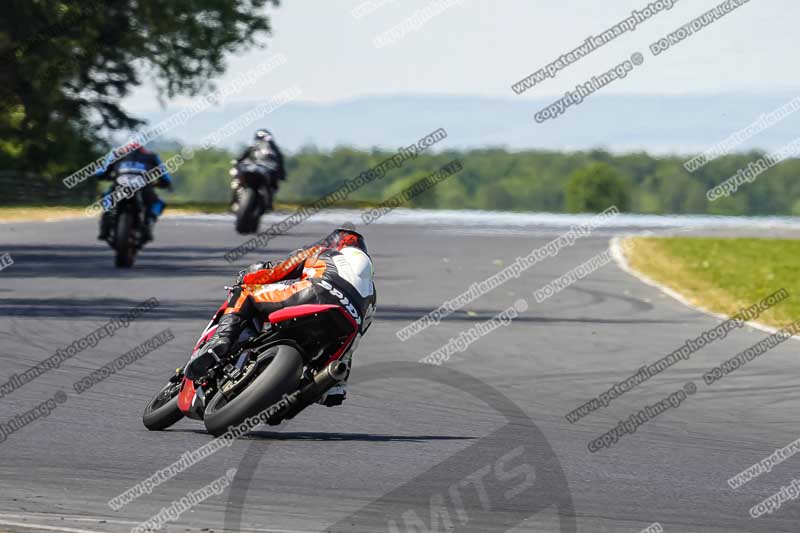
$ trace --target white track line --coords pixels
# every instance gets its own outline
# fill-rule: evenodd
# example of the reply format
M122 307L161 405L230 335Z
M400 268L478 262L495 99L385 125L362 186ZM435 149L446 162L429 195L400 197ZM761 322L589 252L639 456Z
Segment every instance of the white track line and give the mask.
M29 522L20 522L7 519L25 519L52 521L61 521L70 522L93 522L98 523L102 521L111 524L131 526L140 525L141 521L118 520L102 517L36 514L22 514L0 513L0 525L22 527L52 531L62 531L70 533L105 533L105 530L90 530L60 526L54 526ZM244 527L238 531L257 533L317 533L312 531L301 530L252 528ZM176 527L189 527L200 530L201 526L190 526L177 522L166 524Z
M29 529L34 529L63 532L72 533L104 533L100 530L89 530L65 527L63 526L52 526L27 522L18 522L0 519L0 526L6 526L21 527Z
M135 525L141 523L141 521L121 520L111 519L107 517L79 515L56 514L36 513L17 514L9 513L0 513L0 519L36 519L58 521L62 520L76 522L95 522L104 521L111 524L130 525Z
M668 287L661 284L641 273L633 269L628 262L621 245L621 239L626 237L616 236L610 240L610 249L613 257L618 267L643 283L658 289L663 293L671 297L687 307L700 312L713 316L722 320L726 320L730 318L729 316L706 309L691 302L681 294ZM755 321L749 321L745 324L755 329L772 334L781 330ZM800 336L795 335L792 338L800 341Z

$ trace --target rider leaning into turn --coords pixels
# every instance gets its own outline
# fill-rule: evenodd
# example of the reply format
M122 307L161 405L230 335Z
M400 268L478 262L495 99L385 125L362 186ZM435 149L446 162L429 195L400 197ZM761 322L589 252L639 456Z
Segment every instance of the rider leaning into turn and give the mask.
M225 360L231 353L246 323L256 316L265 316L281 308L305 304L329 304L342 305L354 318L359 325L359 332L350 349L342 358L348 365L360 339L370 326L376 303L376 292L373 280L373 267L363 236L352 230L338 229L317 244L296 251L287 259L275 266L268 262L255 264L241 272L236 286L229 296L226 312L220 320L215 334L209 342L206 350L192 361L185 370L187 376L201 376L216 362ZM346 396L345 382L330 389L320 402L327 406L340 405Z
M154 187L167 188L171 189L172 179L158 155L142 147L140 143L133 141L126 146L128 153L114 162L111 154L106 164L94 174L100 179L115 179L116 175L127 174L133 174L142 176L157 168L161 168L161 177L153 184L149 184L141 189L142 198L146 208L145 223L143 229L143 242L151 241L153 237L152 228L166 205L155 192ZM109 210L104 210L100 223L99 241L107 239L111 230L110 226L111 216ZM104 193L102 204L109 203L113 187Z

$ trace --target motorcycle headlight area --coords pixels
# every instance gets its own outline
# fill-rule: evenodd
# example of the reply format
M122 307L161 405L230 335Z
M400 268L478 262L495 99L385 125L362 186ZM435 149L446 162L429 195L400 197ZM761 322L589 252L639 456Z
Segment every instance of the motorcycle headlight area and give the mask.
M133 188L137 189L146 186L146 183L143 177L139 175L129 174L123 174L116 177L116 183L121 186Z

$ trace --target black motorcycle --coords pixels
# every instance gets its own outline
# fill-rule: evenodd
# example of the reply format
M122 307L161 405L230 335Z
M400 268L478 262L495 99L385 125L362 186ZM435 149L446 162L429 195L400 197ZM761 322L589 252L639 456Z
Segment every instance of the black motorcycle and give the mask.
M281 309L270 314L262 321L257 319L243 333L229 362L221 362L210 368L198 379L188 379L180 368L147 405L143 414L143 423L149 430L164 430L184 417L202 420L211 435L219 436L230 428L262 413L267 415L260 421L274 425L291 418L320 399L329 389L346 378L349 370L345 355L353 346L359 327L352 314L340 305L304 304ZM227 306L227 300L217 311L195 345L189 362L196 358L214 335Z
M110 191L103 196L101 203L105 210L103 223L109 225L106 241L115 251L115 266L119 268L128 268L132 267L137 253L143 246L145 242L143 237L147 207L142 197L142 193L146 185L144 176L137 174L124 173L113 176L114 184Z
M277 187L277 181L274 176L277 164L270 160L255 162L247 160L239 162L233 160L234 167L230 171L233 194L231 209L236 218L236 231L241 234L257 233L260 219L264 213L273 210L273 197Z

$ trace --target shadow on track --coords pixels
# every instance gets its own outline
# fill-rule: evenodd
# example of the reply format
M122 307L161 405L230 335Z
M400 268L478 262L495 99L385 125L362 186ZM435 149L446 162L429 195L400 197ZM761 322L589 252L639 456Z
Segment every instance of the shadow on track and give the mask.
M519 316L513 319L513 323L573 323L596 324L667 324L671 323L680 324L690 323L685 320L641 319L577 318L531 316ZM412 322L434 310L429 308L397 306L379 306L375 320L388 321L403 321ZM469 314L463 311L457 311L450 315L441 319L441 322L477 322L489 320L504 310L498 309L496 310L476 310Z
M87 279L92 278L133 279L145 277L172 277L217 276L226 280L234 279L237 271L244 266L229 263L223 258L229 247L191 246L179 246L173 247L156 244L141 251L133 268L121 270L114 267L114 253L105 245L99 242L95 245L64 246L50 245L15 245L3 250L10 253L15 261L15 267L3 272L6 278L27 278L50 277ZM254 253L250 263L266 258L279 259L290 253L290 249L270 249L263 252Z
M257 430L248 433L239 440L246 441L262 440L271 441L342 441L365 442L424 442L458 440L475 440L476 437L439 435L389 435L357 433L323 432L284 432ZM204 430L196 429L173 429L166 432L179 433L191 433L209 435Z
M5 316L74 319L77 315L84 319L109 319L126 313L148 298L144 296L140 298L123 299L119 298L94 298L86 299L64 298L37 299L17 298L0 298L0 314ZM172 320L189 319L208 320L209 315L218 308L225 295L221 290L219 299L204 301L168 301L160 300L160 305L140 317L145 320Z

